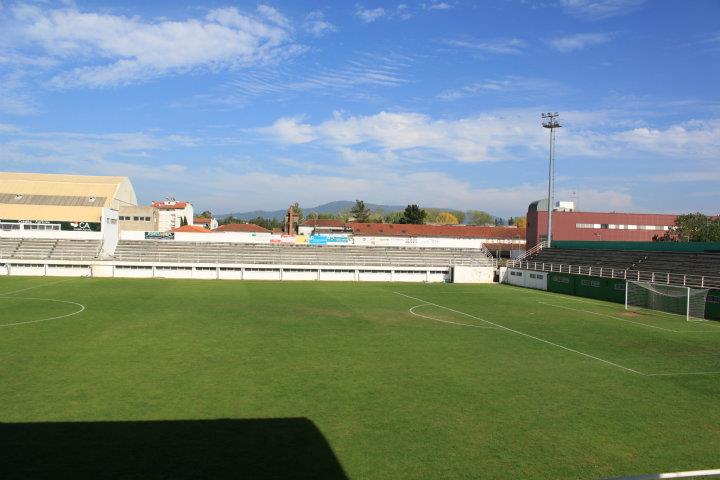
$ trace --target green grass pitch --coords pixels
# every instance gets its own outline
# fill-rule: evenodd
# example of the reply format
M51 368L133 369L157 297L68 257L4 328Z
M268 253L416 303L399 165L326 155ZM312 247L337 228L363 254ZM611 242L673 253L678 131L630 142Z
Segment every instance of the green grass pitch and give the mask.
M643 473L720 468L720 322L686 322L677 317L648 313L628 314L618 305L498 285L83 279L0 277L0 476L4 478L34 478L50 468L70 469L76 478L102 477L98 473L128 478L343 478L366 479L438 478L599 478Z

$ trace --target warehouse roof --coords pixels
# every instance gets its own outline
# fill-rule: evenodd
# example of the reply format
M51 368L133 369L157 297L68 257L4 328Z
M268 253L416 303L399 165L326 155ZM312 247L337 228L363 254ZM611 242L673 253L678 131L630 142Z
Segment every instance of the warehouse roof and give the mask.
M24 173L0 172L0 201L3 219L32 220L99 221L101 217L101 208L109 208L118 209L120 205L137 205L137 199L132 185L127 177Z

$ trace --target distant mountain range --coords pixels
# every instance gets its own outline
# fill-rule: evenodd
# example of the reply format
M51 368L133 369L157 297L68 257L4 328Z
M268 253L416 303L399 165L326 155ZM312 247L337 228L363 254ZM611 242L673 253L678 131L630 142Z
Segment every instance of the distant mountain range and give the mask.
M355 201L335 201L314 207L306 207L302 206L303 213L306 218L313 212L320 214L332 214L336 215L349 210L355 205ZM260 210L245 212L240 212L218 215L217 218L222 219L232 216L242 220L251 220L259 217L271 219L283 220L287 211L287 209L282 210L268 211ZM386 213L405 210L406 205L385 205L366 203L366 207L374 212L381 210ZM443 210L453 210L451 209L440 209ZM426 209L432 207L422 207Z

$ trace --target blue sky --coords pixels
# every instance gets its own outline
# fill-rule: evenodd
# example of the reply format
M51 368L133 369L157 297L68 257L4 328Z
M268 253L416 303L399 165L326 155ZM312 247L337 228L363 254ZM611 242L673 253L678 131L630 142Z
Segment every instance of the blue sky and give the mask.
M557 197L576 200L581 210L720 213L720 1L569 0L547 1L305 2L173 2L0 2L0 166L2 170L130 176L143 203L173 195L216 213L281 208L296 200L306 207L338 199L363 199L367 202L481 209L506 217L518 215L546 192L547 132L540 125L540 111L560 111L563 127L557 135Z

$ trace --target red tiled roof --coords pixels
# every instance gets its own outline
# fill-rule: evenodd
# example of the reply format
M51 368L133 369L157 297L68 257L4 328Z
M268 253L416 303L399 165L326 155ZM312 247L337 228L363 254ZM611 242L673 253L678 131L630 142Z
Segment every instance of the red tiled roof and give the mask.
M194 223L197 224L209 224L211 223L211 219L210 218L202 217L195 217L194 219Z
M235 223L231 224L220 225L217 229L213 230L213 232L253 232L270 233L270 231L264 228L254 224L248 224Z
M442 225L388 224L366 223L359 223L351 222L347 224L352 230L354 235L379 236L437 237L470 238L509 239L525 239L526 228L508 227L462 226L454 225Z
M170 230L173 232L182 232L203 233L210 233L210 230L200 226L190 225L187 225L180 227Z
M167 210L184 209L188 204L188 202L175 202L172 204L167 204L162 201L153 201L152 206L159 209Z
M523 244L513 243L498 243L486 242L482 244L490 251L507 251L521 249L525 249L524 238L522 238Z
M301 224L302 226L319 227L344 227L347 225L344 221L337 219L311 219L307 220Z

